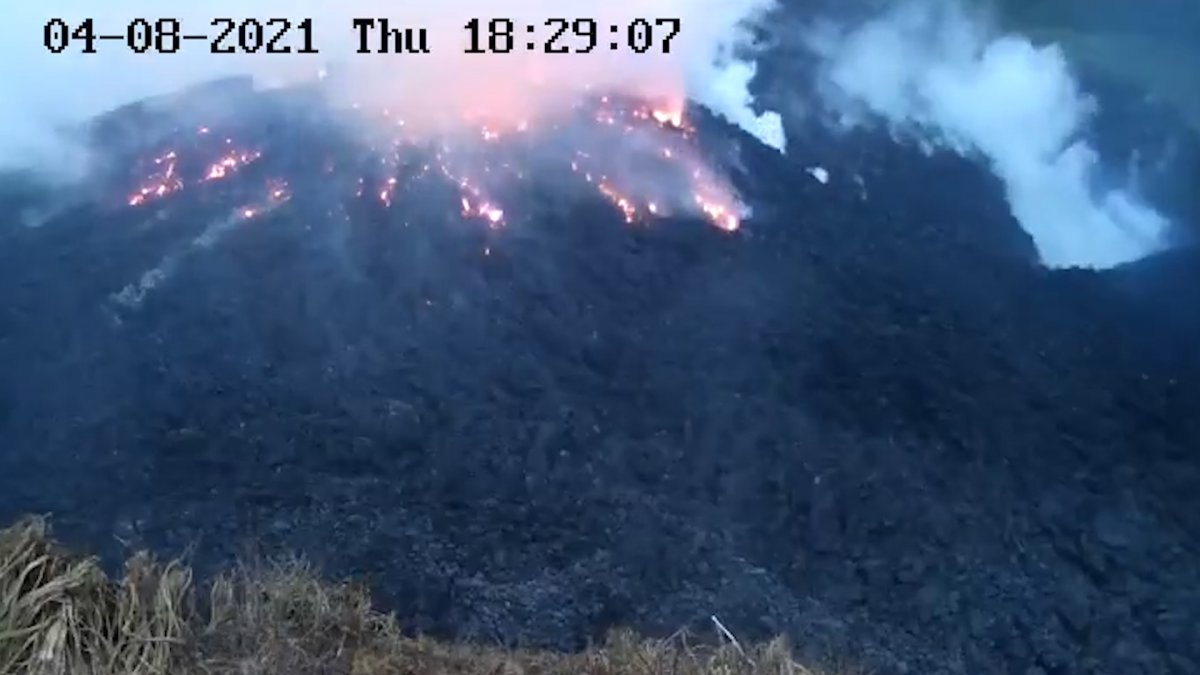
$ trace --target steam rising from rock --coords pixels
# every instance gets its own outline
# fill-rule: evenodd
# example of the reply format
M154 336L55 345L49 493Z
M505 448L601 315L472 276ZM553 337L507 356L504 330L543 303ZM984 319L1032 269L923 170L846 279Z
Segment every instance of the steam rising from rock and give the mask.
M1033 238L1044 263L1050 266L1108 267L1139 259L1160 249L1169 222L1128 190L1100 184L1097 151L1082 137L1095 104L1082 93L1063 52L1057 46L1037 46L1022 36L997 34L983 17L970 14L957 3L920 0L899 5L866 23L848 28L826 26L808 36L812 47L824 60L821 88L825 99L850 125L862 121L862 112L882 117L897 128L967 153L982 155L1004 183L1013 215Z
M223 0L167 7L151 0L113 0L102 4L80 0L53 0L46 3L22 3L8 8L0 32L0 52L8 71L0 84L0 154L8 164L46 159L60 128L134 100L164 93L213 78L248 73L264 84L282 84L312 76L332 61L344 66L345 97L365 103L387 105L416 124L453 122L466 113L482 112L493 118L529 118L564 105L589 87L617 89L620 93L675 99L692 98L746 127L766 141L781 147L782 132L778 117L759 117L749 111L746 85L753 68L731 57L734 48L748 41L742 24L770 7L774 0L737 0L715 3L704 0L597 0L564 4L553 0L524 0L508 3L479 0L446 0L434 3L352 0L336 3L314 0ZM175 54L133 53L120 40L98 43L96 54L81 54L77 43L60 54L51 54L42 44L44 24L57 17L72 25L93 17L98 34L123 33L132 19L177 18L187 33L214 33L211 22L214 17L312 19L320 55L212 54L206 42L187 42ZM428 28L430 55L360 55L353 18L389 18L393 25ZM543 22L553 17L594 19L600 28L597 48L590 54L545 54L541 48L552 32ZM613 35L608 26L626 26L635 19L678 18L682 26L667 55L660 50L665 31L655 34L655 46L645 54L609 49L611 41L625 42L624 30ZM518 28L512 55L465 55L469 19L511 18ZM527 24L538 26L536 51L525 50Z

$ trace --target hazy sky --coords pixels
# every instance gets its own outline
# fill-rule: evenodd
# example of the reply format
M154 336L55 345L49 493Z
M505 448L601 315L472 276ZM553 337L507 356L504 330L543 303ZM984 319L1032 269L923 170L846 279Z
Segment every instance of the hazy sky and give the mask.
M211 0L201 3L171 3L169 11L157 0L50 0L36 3L10 3L0 30L0 51L5 69L0 88L0 150L11 160L14 153L36 151L54 124L82 118L135 99L168 91L216 76L249 72L266 82L312 76L324 61L344 61L356 71L353 96L386 103L415 116L446 117L447 108L477 106L526 114L585 84L688 95L713 104L734 118L746 117L746 66L723 73L714 64L738 37L737 22L772 4L772 0L598 0L563 3L558 0L445 0L423 3L406 0ZM122 42L100 42L96 54L83 54L74 46L56 55L43 46L44 25L50 18L60 18L73 25L92 17L99 34L123 33L133 18L177 18L188 32L210 32L213 17L312 19L320 56L210 53L206 42L188 42L176 54L134 53ZM465 55L467 20L512 17L518 25L541 24L549 17L596 19L602 28L602 47L591 54L515 54L504 56ZM387 17L400 24L430 29L430 56L364 56L356 54L357 38L353 18ZM610 24L623 26L636 18L680 18L681 30L669 55L608 50Z

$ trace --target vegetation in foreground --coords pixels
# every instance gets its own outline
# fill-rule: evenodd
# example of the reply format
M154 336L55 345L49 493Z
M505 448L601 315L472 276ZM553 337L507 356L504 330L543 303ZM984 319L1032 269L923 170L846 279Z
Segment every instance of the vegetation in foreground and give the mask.
M644 640L628 632L615 632L605 644L577 654L518 651L403 636L394 618L372 608L366 589L354 584L323 582L302 562L294 560L238 568L217 578L199 594L190 569L177 561L162 563L143 553L128 559L121 579L109 579L95 558L76 555L53 541L44 518L29 517L0 532L0 673L118 675L200 674L297 675L344 673L350 675L414 675L419 673L497 675L574 674L617 675L816 675L794 661L784 640L745 647L714 621L723 642L718 646L694 645L683 633L666 640Z

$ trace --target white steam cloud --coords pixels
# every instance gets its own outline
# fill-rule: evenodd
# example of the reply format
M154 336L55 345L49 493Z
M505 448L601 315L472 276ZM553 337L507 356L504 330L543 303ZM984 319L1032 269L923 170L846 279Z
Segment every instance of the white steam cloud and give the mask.
M54 144L58 129L126 103L222 76L249 74L265 85L312 77L324 64L344 63L348 95L365 103L382 103L418 122L446 122L467 111L523 119L565 102L585 87L615 88L625 93L696 100L782 149L782 126L777 116L760 117L749 111L746 87L753 68L732 58L733 49L748 40L742 25L772 5L775 0L598 0L565 4L557 0L444 0L426 3L397 0L211 0L201 3L164 3L151 0L51 0L39 3L10 3L0 24L0 55L6 71L0 81L0 163L15 163L43 156ZM312 20L319 55L211 54L207 42L186 42L176 54L134 53L120 40L98 42L95 54L81 54L78 40L57 55L43 45L43 29L48 20L58 17L73 27L90 17L98 34L124 34L131 19L177 18L186 33L216 33L210 22L214 17ZM353 18L388 18L394 26L428 29L429 55L357 55L358 37ZM554 32L543 23L550 17L594 19L600 28L594 53L544 54L540 47ZM518 28L512 55L466 55L468 19L512 18ZM626 31L610 32L610 25L626 26L634 19L680 19L680 29L667 56L660 50L667 29L656 29L652 48L644 54L609 48L611 42L626 42ZM527 53L524 46L531 38L540 43L535 53ZM582 45L583 39L569 35L565 42ZM534 36L525 31L526 24L540 27ZM299 39L295 30L285 41Z
M1021 36L996 34L982 17L969 14L957 3L920 0L905 3L849 31L826 27L809 35L811 45L824 60L823 97L855 124L854 112L864 109L887 120L897 128L922 134L926 139L947 144L961 152L983 155L1005 186L1013 215L1033 238L1044 264L1054 267L1108 267L1139 259L1161 248L1169 222L1128 191L1098 185L1098 155L1081 137L1095 106L1080 90L1062 50L1054 46L1038 47Z

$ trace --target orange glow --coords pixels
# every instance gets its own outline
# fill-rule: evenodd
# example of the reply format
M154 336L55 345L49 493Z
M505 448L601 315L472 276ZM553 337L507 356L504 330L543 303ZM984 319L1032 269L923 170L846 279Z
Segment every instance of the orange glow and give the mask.
M549 160L578 178L579 184L609 202L627 224L689 214L698 215L724 232L739 231L744 210L733 187L709 167L692 140L692 132L681 105L643 104L616 97L594 98L592 107L576 103L572 116L557 120L497 117L481 112L486 107L475 99L461 116L474 131L436 136L429 162L400 179L395 174L373 188L361 177L353 189L358 197L369 191L387 209L394 205L398 191L415 189L411 183L441 176L457 188L462 217L479 220L491 228L503 227L513 215L495 198L530 174L530 167L509 149L525 149L527 141L546 133L549 143L531 146L539 163ZM188 185L226 179L263 156L259 151L239 147L230 137L214 138L220 153L200 177L187 181L179 169L187 170L174 149L152 158L153 170L127 198L128 205L136 207L172 194ZM364 106L360 113L386 123L387 141L375 141L370 150L385 172L399 173L406 152L428 147L430 137L418 133L386 107L372 113ZM255 217L290 199L290 190L284 180L269 181L263 202L239 210L244 219ZM316 160L328 174L335 170L331 159ZM593 131L572 130L576 124L595 125ZM209 127L199 127L199 135L210 135Z

